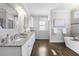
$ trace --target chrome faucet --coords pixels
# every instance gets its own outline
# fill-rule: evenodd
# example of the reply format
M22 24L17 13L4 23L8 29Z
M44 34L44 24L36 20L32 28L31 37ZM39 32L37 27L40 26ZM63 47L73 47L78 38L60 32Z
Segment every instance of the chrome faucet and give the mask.
M15 40L18 36L18 34L15 34L14 37Z
M4 43L5 41L4 37L1 41L1 43Z
M7 43L8 42L9 34L7 34L6 37L1 40L1 43Z
M10 37L11 41L14 40L14 36L11 35Z

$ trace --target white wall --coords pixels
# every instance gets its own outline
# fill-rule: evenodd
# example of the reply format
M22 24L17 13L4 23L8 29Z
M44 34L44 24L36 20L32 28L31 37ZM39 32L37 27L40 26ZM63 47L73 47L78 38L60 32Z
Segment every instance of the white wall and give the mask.
M78 16L76 14L76 17L74 17L74 13L75 15L79 10L77 9L75 9L77 8L79 7L77 7L75 8L73 8L71 11L71 25L72 23L71 28L71 36L79 36L79 18L75 18Z

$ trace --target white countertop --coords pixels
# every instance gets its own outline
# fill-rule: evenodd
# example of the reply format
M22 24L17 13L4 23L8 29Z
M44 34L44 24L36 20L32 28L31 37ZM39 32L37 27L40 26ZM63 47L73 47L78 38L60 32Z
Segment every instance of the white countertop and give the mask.
M75 37L64 37L64 39L73 39Z
M13 47L14 46L15 47L19 47L23 45L26 41L28 41L32 34L34 34L34 32L31 32L30 35L29 35L25 38L20 38L16 41L13 41L9 43L4 44L0 44L0 47L5 47L3 46L8 47L10 47L8 46Z

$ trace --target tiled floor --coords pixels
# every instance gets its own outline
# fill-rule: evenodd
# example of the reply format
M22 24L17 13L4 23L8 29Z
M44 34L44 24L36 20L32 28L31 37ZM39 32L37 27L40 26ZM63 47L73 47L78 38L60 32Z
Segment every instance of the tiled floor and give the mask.
M64 43L49 43L49 41L47 40L36 40L36 41L33 48L32 52L32 56L79 56L79 55L70 49L66 47Z

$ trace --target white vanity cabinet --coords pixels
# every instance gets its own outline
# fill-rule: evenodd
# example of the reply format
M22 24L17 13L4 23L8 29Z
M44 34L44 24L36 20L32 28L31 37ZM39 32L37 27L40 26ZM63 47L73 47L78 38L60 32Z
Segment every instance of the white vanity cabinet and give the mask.
M32 51L33 46L35 41L35 33L32 33L28 38L24 38L27 39L25 43L22 45L8 45L0 46L0 56L30 56Z
M33 46L35 41L35 34L32 34L32 35L29 39L22 47L22 55L25 56L30 56L32 51Z

